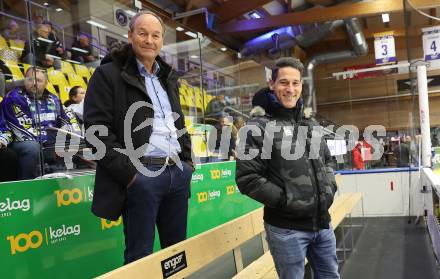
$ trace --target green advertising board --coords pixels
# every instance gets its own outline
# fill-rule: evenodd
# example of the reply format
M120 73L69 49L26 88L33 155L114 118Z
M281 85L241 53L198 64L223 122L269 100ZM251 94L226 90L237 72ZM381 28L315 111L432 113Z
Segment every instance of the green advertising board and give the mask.
M123 261L124 242L122 220L110 221L95 217L90 211L93 195L94 175L84 175L72 178L48 179L7 183L0 183L0 254L1 261L0 278L91 278L121 266ZM202 165L193 173L188 221L188 238L240 216L257 208L261 205L240 194L235 183L235 162L222 162ZM155 250L160 249L156 237Z

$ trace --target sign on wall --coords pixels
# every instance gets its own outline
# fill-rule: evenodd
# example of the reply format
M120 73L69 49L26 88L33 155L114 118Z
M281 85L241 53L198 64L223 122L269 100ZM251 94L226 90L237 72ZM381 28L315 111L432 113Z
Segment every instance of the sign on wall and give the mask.
M440 59L440 26L433 26L435 27L424 28L422 29L423 35L423 41L424 59L425 61L429 61L433 60Z
M331 156L345 155L347 152L347 148L346 141L344 140L327 140L327 145L329 149Z
M395 48L395 43L394 39L393 32L382 32L384 33L380 33L374 34L375 39L374 43L375 51L375 57L376 65L391 64L397 62Z
M121 6L114 5L113 8L113 12L114 18L113 16L114 24L114 25L119 26L123 28L128 30L129 21L130 21L133 16L134 16L135 12L129 9L125 8Z

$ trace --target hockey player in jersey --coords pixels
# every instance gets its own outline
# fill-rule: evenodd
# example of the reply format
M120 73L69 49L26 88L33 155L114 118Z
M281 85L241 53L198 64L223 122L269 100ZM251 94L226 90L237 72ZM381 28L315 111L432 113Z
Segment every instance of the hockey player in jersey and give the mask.
M48 132L48 127L62 128L67 129L69 132L80 133L80 128L73 113L65 110L61 103L59 98L46 90L48 79L45 71L31 66L26 73L24 87L15 89L8 93L3 100L0 105L2 112L0 121L6 123L0 130L0 140L4 145L8 145L17 152L19 160L19 179L32 179L40 175L40 151L41 146L54 145L56 134ZM13 136L3 136L9 134Z

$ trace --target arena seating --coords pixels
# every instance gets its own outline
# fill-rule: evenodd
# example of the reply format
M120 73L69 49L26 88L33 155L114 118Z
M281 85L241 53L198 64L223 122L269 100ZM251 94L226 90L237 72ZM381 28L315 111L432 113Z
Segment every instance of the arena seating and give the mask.
M58 95L63 103L68 99L68 93L71 87L76 86L80 86L86 88L89 81L95 69L92 67L88 67L85 65L77 64L62 60L60 69L56 70L52 68L48 69L49 84L47 88L50 92ZM182 79L179 89L181 105L185 111L195 107L199 111L204 110L213 96L206 93L206 90L201 91L200 88L191 86L186 80ZM31 65L24 63L20 63L16 61L4 60L5 65L9 70L12 76L6 76L6 81L16 81L24 79L24 74ZM0 35L0 50L6 48L17 52L18 57L20 57L24 47L24 41L12 40L8 42Z
M58 96L63 104L68 99L70 89L75 86L86 88L95 68L62 60L60 69L49 68L47 71L48 75L48 83L47 87L48 91ZM206 90L201 90L197 87L191 86L187 80L181 78L179 90L180 101L184 112L197 110L199 116L203 115L203 112L207 105L215 96L207 94ZM7 85L6 88L10 89L20 83L24 78L25 72L32 65L9 60L2 60L10 73L5 75ZM206 157L206 143L204 142L205 136L195 129L189 128L193 126L192 119L187 118L186 125L196 146L197 154L202 157ZM12 41L7 42L4 38L0 36L0 50L6 48L17 52L19 58L24 46L24 42L20 41Z

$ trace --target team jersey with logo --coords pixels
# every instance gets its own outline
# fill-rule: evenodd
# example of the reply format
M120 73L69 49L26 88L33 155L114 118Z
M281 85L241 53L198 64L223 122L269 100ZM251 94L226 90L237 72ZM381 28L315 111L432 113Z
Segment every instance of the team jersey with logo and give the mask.
M43 143L55 141L55 133L48 133L47 128L52 127L57 128L61 128L80 135L81 131L76 118L73 112L65 108L61 103L59 98L55 95L45 91L42 98L38 100L31 98L22 88L16 88L5 96L3 100L0 104L1 111L0 116L0 140L9 144L12 140L17 141L35 140Z

